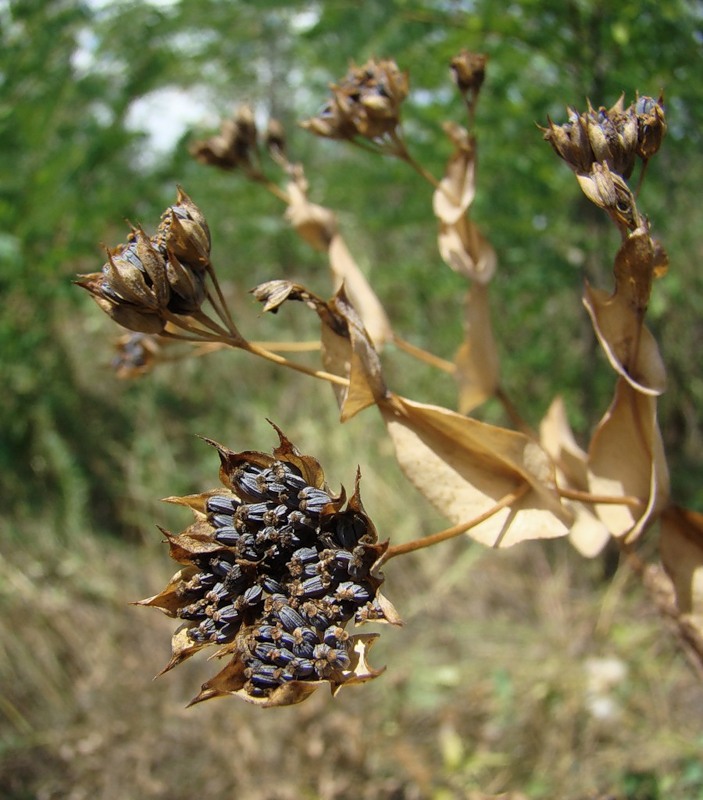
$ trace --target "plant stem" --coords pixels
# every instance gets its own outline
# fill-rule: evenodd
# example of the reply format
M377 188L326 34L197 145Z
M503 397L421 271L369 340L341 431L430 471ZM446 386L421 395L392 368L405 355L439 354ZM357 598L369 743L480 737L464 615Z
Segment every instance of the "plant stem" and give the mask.
M349 379L324 371L315 369L299 363L291 361L255 343L245 341L238 346L244 350L274 363L331 383L346 387L349 387Z
M381 564L397 556L435 545L439 543L455 537L480 524L504 508L511 505L525 495L530 488L529 484L525 482L512 492L507 494L493 506L477 517L467 522L461 523L426 537L390 547L380 559Z
M437 356L409 342L394 334L393 337L393 343L401 350L415 358L439 369L449 374L455 374L456 370L456 366L454 363Z
M225 324L233 337L239 340L244 341L235 324L231 315L222 291L215 271L210 262L207 268L219 301L219 305L215 302L212 296L208 291L208 297L216 312Z
M586 503L599 504L627 505L636 508L641 508L644 504L641 500L632 496L617 496L592 494L588 492L572 489L562 488L557 489L559 495L564 498Z

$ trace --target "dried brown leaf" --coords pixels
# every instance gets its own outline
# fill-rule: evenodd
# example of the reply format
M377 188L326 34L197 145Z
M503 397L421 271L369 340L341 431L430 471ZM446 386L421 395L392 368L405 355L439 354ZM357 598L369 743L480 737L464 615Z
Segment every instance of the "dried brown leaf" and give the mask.
M351 303L358 313L369 336L377 348L392 340L393 334L390 322L381 303L351 255L344 240L338 233L332 237L329 247L329 255L330 265L335 281L335 291L343 285Z
M322 353L325 369L332 373L348 378L350 386L333 386L340 408L340 420L346 421L365 408L379 401L387 392L377 351L364 327L361 319L351 304L343 287L326 306L326 313L320 315L322 326Z
M618 381L613 401L594 433L589 451L589 488L592 493L618 498L625 496L638 499L641 505L635 507L623 504L596 504L595 511L613 535L631 541L638 537L661 509L667 505L669 494L668 469L657 421L656 398L636 390L628 381L621 377Z
M472 221L462 215L454 224L440 223L438 238L438 246L441 257L449 267L458 273L479 283L487 283L493 278L497 265L497 259L494 249Z
M416 403L393 394L387 401L379 404L400 465L411 483L440 511L456 524L469 521L489 511L505 496L528 483L529 491L514 504L501 510L469 531L472 537L488 546L507 547L527 539L556 537L567 534L570 516L557 496L554 467L544 450L525 435L480 422L440 407Z
M661 257L647 231L641 227L627 238L616 255L614 271L616 285L613 295L586 285L583 302L590 316L598 339L614 369L621 375L638 391L652 395L660 395L666 389L666 371L655 339L643 323L655 270Z
M333 212L322 206L310 202L307 197L305 184L300 181L295 181L288 184L287 188L289 203L285 216L301 237L316 250L327 251L331 241L337 230L336 218Z
M663 512L661 519L660 552L663 565L672 581L675 591L678 609L682 615L687 615L690 621L697 629L699 636L703 636L703 514L675 506L671 506Z
M577 443L568 421L562 397L555 397L540 425L540 442L555 464L557 479L560 486L581 491L588 491L587 455ZM569 533L570 542L584 557L591 558L599 554L610 538L610 533L606 527L597 517L590 506L581 502L565 499L564 504L574 513L574 522Z
M433 211L438 220L450 226L455 225L465 214L475 197L475 152L470 142L466 142L464 146L459 146L452 155L448 161L445 173L433 195Z
M467 414L494 394L498 385L499 375L499 361L491 324L488 294L488 287L479 283L474 283L466 296L465 303L464 328L465 338L455 357L456 377L459 389L458 409L460 413Z
M190 565L178 571L170 580L166 587L158 594L140 601L136 601L133 605L152 607L158 608L170 617L175 617L178 610L189 602L187 598L185 598L181 588L186 581L199 571L198 567L194 565Z

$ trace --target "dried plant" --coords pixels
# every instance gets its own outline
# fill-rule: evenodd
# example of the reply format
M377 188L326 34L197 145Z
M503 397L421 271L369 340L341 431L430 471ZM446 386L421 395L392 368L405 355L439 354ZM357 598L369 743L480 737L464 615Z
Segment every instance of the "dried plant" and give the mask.
M401 129L400 109L409 91L408 76L390 59L351 67L318 116L301 123L309 132L403 160L432 183L440 258L467 281L463 341L452 363L411 345L396 334L382 304L349 253L333 211L311 201L303 166L288 160L285 130L273 119L261 135L250 110L242 107L216 137L193 144L192 155L207 166L236 171L285 203L285 217L307 244L328 256L335 292L326 300L299 284L273 278L251 290L267 313L294 301L316 314L321 325L319 370L282 356L282 349L246 339L236 328L210 260L210 233L203 214L180 188L177 203L165 213L154 238L133 227L126 244L109 251L103 270L78 280L115 321L139 335L122 340L117 369L126 377L141 374L169 357L168 343L187 340L202 354L216 348L233 347L331 383L344 422L371 405L379 410L399 463L411 483L453 524L447 529L404 544L380 543L360 501L358 476L351 500L330 493L317 460L299 454L282 433L272 456L257 452L235 453L217 444L223 488L169 501L190 507L197 520L178 536L166 532L172 558L183 565L162 592L143 602L181 620L166 671L205 646L217 646L216 656L230 660L192 702L232 693L264 706L299 702L323 681L337 688L376 676L365 660L373 636L349 635L347 622L400 621L380 592L382 566L390 559L466 533L488 547L507 547L526 540L568 536L583 556L594 557L612 539L647 587L693 662L703 671L703 515L671 504L666 459L657 420L657 399L666 388L666 368L644 319L654 281L667 273L667 259L628 182L641 161L640 183L667 130L662 100L639 95L631 105L567 110L568 122L542 127L544 138L574 172L582 192L614 223L622 239L613 264L614 290L585 285L583 301L598 340L616 374L615 395L585 451L575 442L562 400L556 397L536 433L527 426L503 389L489 311L489 286L498 266L495 251L469 215L476 190L476 140L471 128L488 61L483 55L463 52L451 61L451 72L466 107L467 125L445 124L452 151L443 176L438 180L413 158ZM388 343L455 377L458 391L457 409L419 403L396 393L386 384L379 352ZM469 415L491 396L502 402L513 428L490 425ZM653 532L659 527L661 563L646 563L637 550L645 532ZM277 180L267 173L266 153Z

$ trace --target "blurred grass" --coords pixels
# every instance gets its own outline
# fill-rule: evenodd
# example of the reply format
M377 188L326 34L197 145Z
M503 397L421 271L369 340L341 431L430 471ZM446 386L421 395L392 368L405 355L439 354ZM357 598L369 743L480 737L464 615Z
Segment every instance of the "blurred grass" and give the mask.
M183 708L217 667L198 656L154 683L150 680L168 660L173 620L128 603L158 591L175 570L155 524L178 530L190 521L184 511L157 503L158 498L217 486L217 457L195 434L208 435L234 448L270 449L277 439L264 418L271 417L302 450L320 458L332 486L352 483L356 463L362 465L362 498L382 537L400 542L444 527L444 523L404 481L372 410L339 427L330 390L299 375L278 375L241 354L223 352L166 366L137 384L119 383L101 365L114 329L90 310L83 319L67 320L63 329L77 390L120 406L133 432L119 447L101 442L110 463L103 480L122 489L115 506L105 506L76 478L65 482L67 498L53 514L40 506L2 524L5 532L0 545L0 796L12 800L238 797L260 800L425 799L484 798L511 791L536 799L591 800L605 795L636 800L695 800L702 797L703 691L650 605L625 571L605 579L601 563L581 561L565 541L525 545L495 553L462 539L388 563L386 592L405 620L404 629L383 629L371 663L388 669L369 685L342 690L335 700L321 691L301 706L263 711L232 699ZM589 678L591 665L614 658L627 672L604 691L607 715L598 717ZM71 471L71 455L59 435L45 430L47 470Z

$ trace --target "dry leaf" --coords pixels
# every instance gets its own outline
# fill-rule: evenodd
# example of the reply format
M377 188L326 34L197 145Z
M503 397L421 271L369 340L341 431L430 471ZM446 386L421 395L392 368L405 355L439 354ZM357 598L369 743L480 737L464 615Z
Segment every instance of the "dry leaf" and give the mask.
M555 397L540 425L540 442L555 463L557 479L560 486L581 491L588 491L587 455L578 444L569 425L562 397ZM573 512L575 519L569 534L570 542L584 557L593 558L599 554L610 538L610 533L603 523L595 515L591 506L581 502L564 499L564 504Z
M663 565L674 585L679 611L694 618L700 634L703 635L703 514L675 506L671 506L663 512L661 519L660 552Z
M669 491L668 470L656 414L656 397L637 391L625 378L619 378L613 401L594 433L589 451L589 488L592 493L617 497L627 496L638 499L642 505L635 507L622 504L596 504L595 511L614 536L626 536L626 541L631 541L638 537L656 515L668 503Z
M310 202L307 197L307 183L303 174L299 171L288 187L289 205L285 216L302 238L315 249L328 252L330 267L334 281L335 292L343 285L373 342L379 347L391 340L393 335L390 323L381 303L353 258L337 229L336 217L331 210Z
M323 324L322 333L322 356L325 369L349 379L349 387L334 386L340 407L340 418L343 422L349 419L363 409L379 401L387 392L378 354L359 316L351 304L343 288L327 304L328 314L321 314L320 318ZM335 321L335 325L330 325L331 318Z
M433 210L436 217L442 222L448 225L455 225L460 218L464 216L475 197L475 152L469 141L465 146L459 146L451 156L447 165L445 173L433 195Z
M487 283L493 278L497 265L497 260L495 252L490 244L472 221L462 215L455 224L440 223L438 238L438 246L441 257L449 267L458 273L479 283Z
M298 180L287 184L289 203L285 216L301 237L316 250L327 251L330 243L337 230L336 218L332 211L322 206L310 202L307 197L305 179L300 176Z
M469 521L490 510L504 497L527 483L530 490L510 507L506 507L469 531L472 537L489 546L506 547L527 539L556 537L567 534L570 517L556 493L554 468L546 453L525 435L476 421L440 407L416 403L393 394L379 405L401 467L410 481L434 506L455 524Z
M612 295L586 285L583 301L592 321L598 339L614 369L621 375L638 391L651 395L660 395L666 389L666 371L655 339L643 323L656 264L659 257L646 229L638 229L623 243L616 256L614 268L616 287Z
M344 285L346 293L357 312L371 340L377 348L392 340L393 334L390 322L381 303L352 257L343 239L338 233L332 237L329 247L329 255L330 265L335 281L335 291Z
M464 323L465 338L455 357L456 374L459 390L458 409L460 413L468 415L473 409L495 394L499 378L499 361L491 324L487 285L475 283L466 295Z

